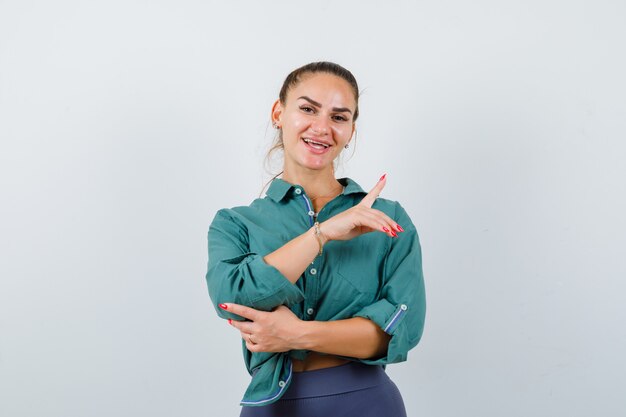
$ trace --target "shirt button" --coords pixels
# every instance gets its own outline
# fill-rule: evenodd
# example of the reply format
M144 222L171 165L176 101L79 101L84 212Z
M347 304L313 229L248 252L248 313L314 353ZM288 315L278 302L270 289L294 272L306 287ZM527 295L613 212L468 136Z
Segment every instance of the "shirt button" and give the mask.
M309 217L310 216L314 216L315 212L311 210L311 211L308 212Z
M299 188L296 188L295 191L296 194L300 195L302 192L303 191Z
M286 385L285 381L281 381L283 380L279 381L278 385L282 388L283 387Z
M408 307L404 304L403 304L400 306L401 310L407 310Z
M311 274L314 275L318 272L317 271L315 268L311 268L310 271Z
M313 315L314 311L314 309L312 308L308 308L307 310L307 314L309 315Z

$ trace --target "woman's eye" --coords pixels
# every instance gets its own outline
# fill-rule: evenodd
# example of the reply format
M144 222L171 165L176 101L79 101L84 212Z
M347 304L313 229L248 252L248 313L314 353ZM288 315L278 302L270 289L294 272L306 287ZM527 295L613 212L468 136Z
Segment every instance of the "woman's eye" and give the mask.
M308 106L304 106L300 108L302 109L301 110L305 111L306 112L311 112L314 110L310 107Z
M343 116L335 116L335 120L342 121L348 121L346 120L348 119Z

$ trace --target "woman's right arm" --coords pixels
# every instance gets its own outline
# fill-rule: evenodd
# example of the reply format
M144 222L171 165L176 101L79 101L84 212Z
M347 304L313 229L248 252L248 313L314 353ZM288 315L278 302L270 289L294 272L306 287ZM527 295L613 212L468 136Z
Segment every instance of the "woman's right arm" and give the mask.
M384 187L386 179L382 178L376 185L362 200L359 204L331 218L320 224L321 238L322 245L331 240L348 240L367 232L377 231L385 233L392 237L396 234L397 224L383 212L370 208ZM318 254L320 249L318 240L313 227L306 232L295 238L273 252L264 257L265 262L279 270L290 282L295 283Z
M320 244L313 227L304 233L298 236L270 254L266 255L263 259L268 265L271 265L281 272L283 276L293 284L298 280L305 270L313 261L319 252ZM326 243L327 239L321 234L322 245Z
M228 214L228 210L220 210L211 225L208 236L209 250L209 260L206 278L210 295L217 312L222 318L238 318L220 308L218 304L231 302L244 305L258 310L269 311L280 305L290 306L303 300L303 294L294 284L319 252L319 243L313 227L273 252L264 256L249 251L247 230ZM383 212L370 208L387 182L383 178L357 205L327 220L320 225L322 244L330 240L348 240L367 232L380 231L394 237L397 224Z

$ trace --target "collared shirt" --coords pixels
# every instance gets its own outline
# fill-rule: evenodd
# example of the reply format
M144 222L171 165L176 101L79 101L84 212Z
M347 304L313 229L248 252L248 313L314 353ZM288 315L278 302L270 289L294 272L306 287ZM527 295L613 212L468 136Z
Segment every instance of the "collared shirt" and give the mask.
M372 207L382 211L405 229L394 239L381 232L371 232L346 241L330 241L324 247L323 254L316 257L294 285L274 267L264 262L263 257L310 229L315 222L313 206L302 187L276 178L271 184L264 198L255 199L250 205L218 210L208 230L208 267L206 277L210 297L219 317L239 320L243 318L218 308L220 303L232 302L268 312L280 305L286 305L302 320L330 321L359 317L370 319L391 336L386 355L379 358L366 359L348 358L368 364L379 365L405 361L409 350L417 344L422 336L426 308L420 242L415 226L399 203L381 198L376 199ZM289 386L293 372L291 358L304 359L308 351L270 352L249 352L242 340L245 364L252 378L241 402L242 406L262 406L278 400ZM349 177L337 180L345 187L342 193L324 206L316 218L320 223L358 204L367 193Z

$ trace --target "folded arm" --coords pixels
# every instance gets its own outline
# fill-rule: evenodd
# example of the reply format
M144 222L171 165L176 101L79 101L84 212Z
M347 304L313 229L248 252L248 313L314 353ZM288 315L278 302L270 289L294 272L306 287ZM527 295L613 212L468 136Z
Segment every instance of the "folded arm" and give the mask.
M239 316L246 318L251 321L228 321L240 331L248 349L252 352L285 352L291 350L306 350L335 355L364 359L374 359L385 355L390 336L371 320L361 317L332 321L302 321L286 307L282 306L271 312L265 312L257 310L238 304L225 303L226 310Z
M290 350L306 350L354 358L369 364L382 364L398 362L406 360L408 351L420 341L423 332L426 304L422 268L420 241L414 226L402 208L399 205L396 215L400 222L407 225L406 230L402 237L394 239L386 259L383 285L380 299L356 312L352 318L332 321L302 321L285 306L280 306L271 312L263 312L244 306L233 304L227 304L228 310L251 321L245 322L230 322L240 331L248 349L253 352L284 352Z

